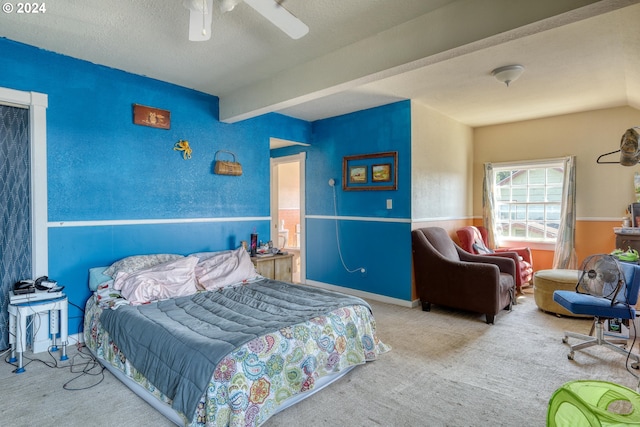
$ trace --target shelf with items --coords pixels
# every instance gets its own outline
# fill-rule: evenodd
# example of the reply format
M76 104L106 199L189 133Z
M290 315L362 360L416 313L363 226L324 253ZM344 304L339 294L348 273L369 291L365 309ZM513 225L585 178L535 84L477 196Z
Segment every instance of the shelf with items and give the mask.
M16 373L21 373L25 371L23 363L23 354L27 345L27 317L42 314L48 314L49 320L49 332L53 339L53 344L51 348L53 352L57 351L58 339L58 334L62 347L60 360L63 361L68 359L66 351L68 336L68 303L66 295L62 294L59 298L36 300L21 302L12 302L8 305L9 319L9 340L11 347L11 355L10 362L13 363L17 362L17 368Z

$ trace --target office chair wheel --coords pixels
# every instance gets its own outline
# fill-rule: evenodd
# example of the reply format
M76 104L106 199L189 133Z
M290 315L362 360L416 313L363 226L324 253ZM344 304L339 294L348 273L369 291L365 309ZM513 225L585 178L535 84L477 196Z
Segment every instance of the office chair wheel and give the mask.
M574 352L572 351L567 354L567 358L570 360L574 360Z
M562 343L567 344L568 342L568 337L566 336L562 338Z
M634 362L630 365L633 369L637 370L640 369L640 363L638 362Z

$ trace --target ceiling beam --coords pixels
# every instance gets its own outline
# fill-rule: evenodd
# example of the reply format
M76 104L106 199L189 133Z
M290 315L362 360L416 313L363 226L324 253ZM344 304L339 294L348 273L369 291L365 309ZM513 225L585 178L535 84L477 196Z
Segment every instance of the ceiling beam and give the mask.
M232 123L330 95L403 72L408 71L463 54L591 17L635 3L631 0L507 0L460 0L395 27L254 83L230 92L220 94L220 121Z

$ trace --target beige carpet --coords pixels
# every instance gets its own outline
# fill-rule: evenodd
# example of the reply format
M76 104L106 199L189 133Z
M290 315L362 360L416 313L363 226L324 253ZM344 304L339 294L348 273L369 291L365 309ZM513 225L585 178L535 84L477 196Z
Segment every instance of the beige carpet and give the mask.
M547 404L552 393L565 382L578 379L597 379L611 381L636 389L637 381L624 367L625 358L604 348L596 347L576 353L575 361L567 360L567 346L561 343L563 329L588 333L590 320L563 318L541 312L536 307L531 293L524 293L512 312L500 312L494 325L485 325L483 316L436 307L429 313L372 301L380 338L394 349L376 361L357 368L337 383L275 416L266 423L265 427L304 426L541 426L545 424ZM13 367L5 363L0 364L0 425L32 426L49 425L82 426L169 426L169 422L105 371L104 380L97 386L80 391L66 391L62 386L76 376L82 367L54 369L33 361L26 368L26 372L18 375L12 373ZM79 388L97 382L100 376L83 376L71 383L72 387ZM38 358L51 361L46 354L37 354ZM77 352L72 348L68 354L72 356Z

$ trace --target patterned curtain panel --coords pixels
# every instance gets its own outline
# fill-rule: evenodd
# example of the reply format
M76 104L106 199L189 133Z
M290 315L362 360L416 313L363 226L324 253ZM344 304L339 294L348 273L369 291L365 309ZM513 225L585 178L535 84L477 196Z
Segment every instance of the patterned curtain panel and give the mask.
M0 268L0 351L9 347L8 330L8 314L9 292L13 284L18 280L31 277L32 268L31 263L30 186L30 148L28 130L28 123L29 111L25 109L0 105Z
M492 248L496 247L495 242L495 226L494 213L495 209L494 196L494 182L493 167L491 163L484 163L484 170L483 193L482 205L483 209L483 225L487 231L487 242L489 247Z
M575 250L576 202L576 160L575 156L565 158L564 163L563 194L562 197L563 203L561 209L561 218L555 250L553 264L554 269L577 269L577 256Z

